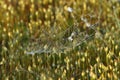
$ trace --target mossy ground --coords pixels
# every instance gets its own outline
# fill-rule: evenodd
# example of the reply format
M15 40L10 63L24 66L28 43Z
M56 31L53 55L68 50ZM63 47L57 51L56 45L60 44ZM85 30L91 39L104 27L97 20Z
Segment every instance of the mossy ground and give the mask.
M76 79L85 80L94 80L98 79L103 80L103 79L108 80L116 80L120 79L120 36L119 38L120 30L120 4L119 0L61 0L25 0L27 1L21 0L1 0L0 3L0 61L0 79L3 80L43 80L78 80ZM75 36L72 36L72 33L75 31ZM27 54L27 52L32 52L32 54ZM91 26L95 24L98 25ZM74 39L72 40L70 36Z

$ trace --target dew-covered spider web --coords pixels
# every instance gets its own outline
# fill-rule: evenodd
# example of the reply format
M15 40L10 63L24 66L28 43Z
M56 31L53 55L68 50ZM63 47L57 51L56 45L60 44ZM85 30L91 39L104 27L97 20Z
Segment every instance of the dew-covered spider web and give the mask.
M40 37L34 41L30 40L26 50L27 55L28 54L32 54L39 53L37 54L44 53L62 53L69 52L77 48L79 50L80 50L82 46L80 46L84 43L87 43L89 40L94 39L95 35L97 32L97 27L99 27L100 22L98 17L97 16L92 14L87 14L89 15L83 15L78 19L79 18L75 19L74 20L74 24L71 25L67 25L67 28L63 30L60 32L59 33L58 28L57 26L59 25L57 25L53 27L51 27L50 31L53 33L49 34L48 32L44 31L42 35L40 36L42 37ZM78 23L82 23L82 25L80 24ZM62 27L61 25L58 26ZM95 19L97 20L94 20Z

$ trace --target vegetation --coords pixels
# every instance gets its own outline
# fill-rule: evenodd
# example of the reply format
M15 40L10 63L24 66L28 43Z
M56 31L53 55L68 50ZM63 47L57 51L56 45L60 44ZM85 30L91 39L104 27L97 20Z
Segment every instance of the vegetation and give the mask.
M119 38L120 30L120 0L24 0L1 0L0 3L0 79L3 80L43 80L77 80L75 79L86 80L116 80L120 79L120 36Z

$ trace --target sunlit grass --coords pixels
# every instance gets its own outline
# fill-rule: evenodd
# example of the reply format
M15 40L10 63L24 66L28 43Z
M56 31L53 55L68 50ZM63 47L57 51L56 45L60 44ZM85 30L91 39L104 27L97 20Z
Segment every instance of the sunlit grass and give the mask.
M43 0L25 0L27 1L21 0L18 1L14 0L0 0L0 6L1 10L0 11L0 80L13 80L11 79L26 80L28 79L33 80L41 80L39 79L45 80L49 79L50 80L74 80L78 79L83 80L94 80L98 79L102 80L111 79L115 80L120 79L120 40L119 36L120 32L120 4L118 0L112 0L108 1L102 0L96 1L98 0L84 0L86 1L78 0L74 1L74 0Z

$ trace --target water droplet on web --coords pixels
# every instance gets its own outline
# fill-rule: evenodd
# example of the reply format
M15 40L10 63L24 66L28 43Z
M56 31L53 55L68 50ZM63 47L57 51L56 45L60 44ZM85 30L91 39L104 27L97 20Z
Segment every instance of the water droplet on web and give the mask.
M68 7L67 10L68 12L72 12L74 10L70 7Z

